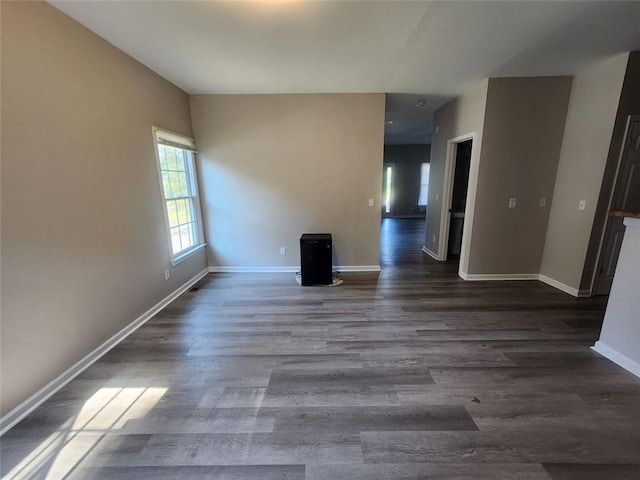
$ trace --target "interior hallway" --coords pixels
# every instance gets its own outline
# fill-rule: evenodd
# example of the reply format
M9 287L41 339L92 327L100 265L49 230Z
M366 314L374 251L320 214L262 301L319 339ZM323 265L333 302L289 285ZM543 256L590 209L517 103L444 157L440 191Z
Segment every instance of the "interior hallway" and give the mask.
M382 268L393 266L405 266L425 263L430 264L438 262L430 262L427 257L423 255L421 249L424 243L425 219L407 218L383 218L381 224L381 229L380 262Z
M627 479L640 477L640 380L589 349L598 336L605 306L603 298L576 299L539 282L465 282L457 277L455 263L439 264L421 252L424 221L384 219L382 231L381 259L383 271L379 274L342 274L345 283L337 287L298 287L292 274L211 274L115 348L11 430L1 440L2 478L159 479L271 480L280 479L418 480L430 477L464 479Z

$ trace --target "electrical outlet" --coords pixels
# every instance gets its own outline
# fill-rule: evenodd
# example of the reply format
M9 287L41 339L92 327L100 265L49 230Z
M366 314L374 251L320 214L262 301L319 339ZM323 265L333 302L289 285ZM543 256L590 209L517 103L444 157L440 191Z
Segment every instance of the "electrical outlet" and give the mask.
M280 255L286 255L286 247L281 247L280 250Z
M579 203L579 207L578 205L579 210L585 210L586 206L586 200L581 200Z
M509 209L513 209L516 208L517 200L516 198L510 198L509 201L508 207Z
M435 201L438 202L439 200L439 194L436 194L435 197Z
M545 197L541 197L539 201L539 207L542 208L546 207L546 201L547 201Z
M368 205L369 207L373 207L375 204L375 202L373 198L370 198L368 201Z
M435 243L436 241L436 237L434 234L432 237L432 243Z
M166 269L164 272L165 276L165 280L169 280L171 276L171 273L169 269Z

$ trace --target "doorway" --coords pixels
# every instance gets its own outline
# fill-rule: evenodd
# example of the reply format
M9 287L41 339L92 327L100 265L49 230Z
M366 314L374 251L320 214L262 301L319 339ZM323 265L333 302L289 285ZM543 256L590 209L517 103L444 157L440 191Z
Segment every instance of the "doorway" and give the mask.
M461 264L464 254L465 223L468 225L467 199L469 190L474 133L454 138L448 141L447 154L447 162L445 166L445 172L442 209L441 214L439 254L438 260L456 262Z
M449 210L450 216L447 255L447 260L459 260L462 244L462 239L468 188L472 145L472 140L467 140L456 144L456 149L452 192Z
M622 147L613 190L608 210L629 211L636 211L640 209L640 152L640 115L631 115L628 119L624 142ZM622 217L611 216L607 218L593 291L593 295L608 295L610 292L625 230Z

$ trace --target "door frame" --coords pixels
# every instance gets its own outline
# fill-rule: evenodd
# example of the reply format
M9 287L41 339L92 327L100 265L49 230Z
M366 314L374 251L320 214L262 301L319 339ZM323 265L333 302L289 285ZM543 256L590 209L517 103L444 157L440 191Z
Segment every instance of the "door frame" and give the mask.
M616 192L621 180L619 177L622 162L627 146L627 138L630 132L633 121L640 121L640 114L632 114L627 117L622 144L618 155L613 183L609 196L605 213L607 217L605 221L600 235L598 252L595 261L595 265L590 283L588 296L594 295L595 289L600 275L601 265L603 258L603 252L605 245L604 241L611 226L612 219L608 216L608 212L611 211Z
M447 261L451 212L449 212L451 206L457 151L457 144L470 140L472 141L470 157L470 166L464 222L458 275L465 278L470 248L471 232L473 221L474 207L478 176L477 153L479 147L476 142L477 132L471 132L447 140L446 158L444 176L441 210L440 229L438 252L438 261Z

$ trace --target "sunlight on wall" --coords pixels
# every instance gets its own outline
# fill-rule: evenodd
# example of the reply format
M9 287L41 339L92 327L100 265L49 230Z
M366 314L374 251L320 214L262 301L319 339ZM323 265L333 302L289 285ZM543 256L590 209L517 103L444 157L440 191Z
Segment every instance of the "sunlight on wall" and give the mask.
M101 388L84 404L82 410L74 417L65 422L60 428L37 447L3 478L7 480L14 480L26 478L63 479L70 473L94 450L107 434L123 428L129 420L144 417L166 392L167 388L126 387L122 388Z

